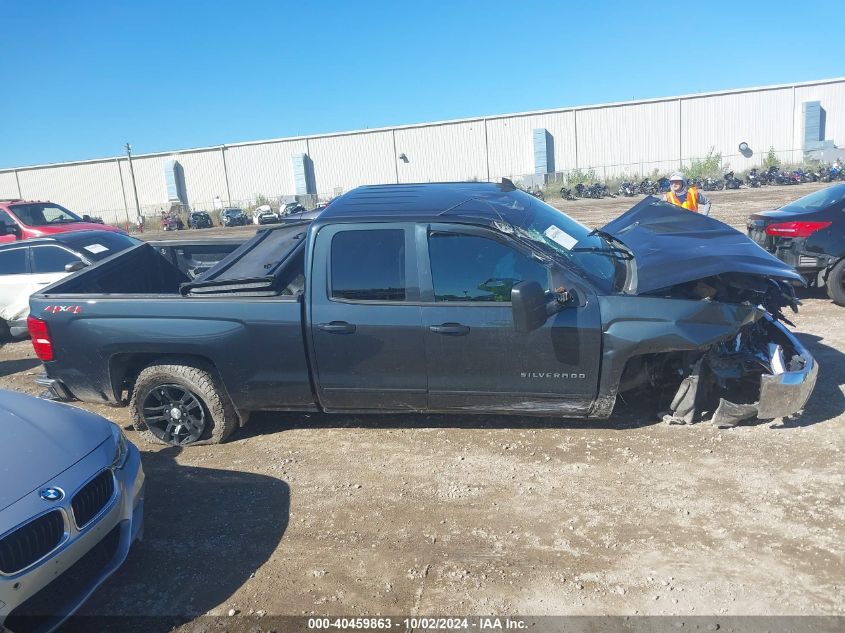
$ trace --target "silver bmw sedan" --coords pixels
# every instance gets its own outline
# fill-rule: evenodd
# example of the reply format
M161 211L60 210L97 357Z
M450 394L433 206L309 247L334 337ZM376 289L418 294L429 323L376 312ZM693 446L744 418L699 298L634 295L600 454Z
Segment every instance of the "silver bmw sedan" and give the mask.
M0 631L50 631L66 620L124 561L132 543L143 535L144 474L138 449L127 441L121 429L106 419L72 406L46 401L15 392L0 390Z

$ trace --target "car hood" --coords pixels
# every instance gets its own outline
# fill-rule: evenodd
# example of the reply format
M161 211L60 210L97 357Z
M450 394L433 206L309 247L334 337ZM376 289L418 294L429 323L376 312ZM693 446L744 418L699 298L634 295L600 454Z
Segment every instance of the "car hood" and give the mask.
M117 232L125 233L125 231L113 226L96 223L82 222L72 222L74 223L61 224L54 226L44 226L28 227L31 232L39 236L44 236L73 231L91 230Z
M0 511L53 479L111 437L111 423L96 415L71 406L39 399L28 395L0 389Z
M792 267L779 260L742 233L718 220L671 205L649 196L622 215L600 229L625 245L633 253L636 270L636 284L632 291L641 294L723 274L744 274L760 278L781 280L804 285L803 278Z

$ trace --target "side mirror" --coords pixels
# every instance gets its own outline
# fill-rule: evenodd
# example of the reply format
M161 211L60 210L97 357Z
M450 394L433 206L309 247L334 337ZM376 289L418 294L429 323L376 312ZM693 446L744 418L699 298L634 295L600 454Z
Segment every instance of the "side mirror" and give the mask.
M511 298L514 329L519 332L530 332L536 330L544 324L549 316L548 303L543 289L537 281L523 281L514 285L511 291Z
M87 264L81 260L77 260L77 261L69 263L65 265L65 271L69 273L75 272L81 270L87 266Z
M21 239L22 232L19 226L15 224L9 225L2 221L0 221L0 236L10 235L14 235L17 239Z

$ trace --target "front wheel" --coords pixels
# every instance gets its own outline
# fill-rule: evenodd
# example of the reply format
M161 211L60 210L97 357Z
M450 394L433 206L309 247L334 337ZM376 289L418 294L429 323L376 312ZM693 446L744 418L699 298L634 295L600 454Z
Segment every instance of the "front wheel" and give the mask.
M177 446L196 444L217 444L225 441L238 426L238 416L216 375L208 368L186 363L172 362L151 365L142 370L136 380L129 406L133 427L150 440Z
M826 287L828 295L837 305L845 306L845 258L843 258L832 268L827 278L827 282Z

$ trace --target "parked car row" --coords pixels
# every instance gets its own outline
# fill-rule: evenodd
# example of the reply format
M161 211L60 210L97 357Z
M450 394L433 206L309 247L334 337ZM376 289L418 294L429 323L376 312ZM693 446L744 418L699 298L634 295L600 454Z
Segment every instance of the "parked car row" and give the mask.
M316 214L328 205L327 203L319 205L311 211L306 210L299 202L286 203L276 210L268 204L258 206L249 216L243 209L235 207L224 208L219 213L220 225L224 227L245 226L251 224L260 226L285 222L294 217L299 218L310 213ZM211 228L215 225L210 214L205 211L194 211L188 214L188 228L194 229ZM162 214L161 228L166 231L171 230L180 230L186 227L179 214Z

